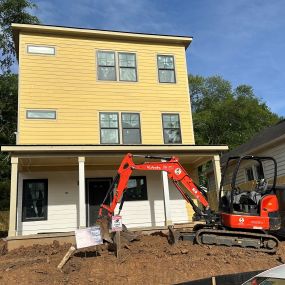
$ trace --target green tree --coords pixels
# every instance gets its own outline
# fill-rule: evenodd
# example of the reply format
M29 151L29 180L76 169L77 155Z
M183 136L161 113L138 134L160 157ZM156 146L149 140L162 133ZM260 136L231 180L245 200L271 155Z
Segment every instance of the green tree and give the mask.
M3 72L10 72L11 68L15 61L15 49L12 37L11 23L31 24L35 24L39 23L39 19L35 16L29 12L37 6L30 0L0 0L0 48L1 52L0 67Z
M224 144L228 145L230 149L234 148L250 139L255 134L263 129L276 123L281 119L278 115L272 113L267 105L259 98L255 96L253 88L247 85L241 85L233 89L231 83L218 76L214 76L206 78L199 76L189 75L189 83L193 115L193 121L195 134L196 144Z
M13 43L11 23L34 24L39 23L38 18L29 13L33 10L36 6L31 0L0 0L0 68L2 72L0 74L0 145L7 144L15 144L15 135L17 120L17 108L18 78L17 74L12 74L11 69L15 61L15 47ZM0 210L9 210L10 168L10 161L8 155L0 152Z

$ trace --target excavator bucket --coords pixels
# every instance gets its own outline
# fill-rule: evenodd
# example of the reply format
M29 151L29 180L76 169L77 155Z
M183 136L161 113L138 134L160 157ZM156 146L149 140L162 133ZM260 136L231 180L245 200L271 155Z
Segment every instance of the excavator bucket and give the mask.
M97 220L96 224L100 226L101 230L102 238L103 240L108 242L109 243L114 243L114 233L110 231L110 226L111 222L110 218L106 217L102 217ZM140 233L136 233L128 230L126 226L124 225L123 225L121 233L121 238L128 242L131 242L135 240L138 240L139 238Z
M102 239L105 241L110 242L108 243L113 243L113 233L109 231L110 225L110 219L107 217L101 217L97 219L96 224L100 226L101 230Z

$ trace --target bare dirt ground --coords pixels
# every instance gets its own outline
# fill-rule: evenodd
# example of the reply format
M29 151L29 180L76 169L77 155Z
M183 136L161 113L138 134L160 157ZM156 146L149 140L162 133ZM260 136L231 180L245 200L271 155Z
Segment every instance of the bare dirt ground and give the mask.
M236 248L194 245L189 242L180 242L176 245L172 246L168 244L166 236L158 234L150 236L142 236L140 240L129 244L128 248L123 248L121 260L117 259L112 251L105 245L87 249L76 253L65 265L62 272L57 270L57 266L69 248L70 244L59 245L56 241L51 245L42 246L36 245L11 251L7 253L3 241L0 247L0 284L16 284L20 285L31 284L173 284L212 276L265 269L285 263L285 242L282 242L277 254L273 255Z

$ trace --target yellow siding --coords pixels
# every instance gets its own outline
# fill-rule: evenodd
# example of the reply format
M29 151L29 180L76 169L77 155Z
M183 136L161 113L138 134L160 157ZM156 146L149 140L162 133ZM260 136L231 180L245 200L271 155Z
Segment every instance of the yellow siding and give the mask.
M19 110L18 144L100 144L99 111L121 111L140 112L141 120L142 144L163 144L161 113L166 112L176 112L180 114L180 119L183 144L194 144L194 140L188 88L187 73L185 55L185 50L183 46L173 45L112 41L83 38L30 34L20 34L20 48L19 55L20 59ZM96 71L96 50L109 50L135 52L137 57L138 77L138 82L98 81ZM175 56L175 63L177 84L158 84L156 57L157 54L170 54ZM57 120L26 120L26 109L57 109ZM56 46L56 56L26 54L27 44Z

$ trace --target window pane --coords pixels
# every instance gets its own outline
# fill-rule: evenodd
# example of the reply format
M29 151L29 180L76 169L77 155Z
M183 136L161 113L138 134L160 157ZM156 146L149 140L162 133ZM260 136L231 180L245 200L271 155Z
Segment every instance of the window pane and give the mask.
M147 188L146 181L146 177L132 177L128 182L128 188L126 192L125 190L124 197L125 201L135 201L146 200L148 199L147 194Z
M122 67L136 67L136 59L135 54L119 53L119 66Z
M116 80L116 76L115 67L103 67L99 66L98 69L98 79L101 80L109 80L114 81Z
M180 128L179 121L179 116L177 115L163 115L163 127L166 128Z
M251 181L255 179L254 178L253 169L252 168L248 168L247 170L246 168L247 181Z
M124 68L120 67L120 80L125 81L137 81L136 75L136 71L135 68Z
M180 130L178 129L164 129L164 137L165 143L181 143L181 141Z
M115 66L115 54L112 52L98 52L98 65L101 66Z
M123 143L126 144L139 144L141 143L140 134L140 130L138 129L123 129Z
M140 125L139 114L131 114L126 113L122 114L122 124L123 128L140 128Z
M175 77L174 70L159 70L159 82L166 83L175 83Z
M27 118L30 119L56 119L56 111L48 110L27 110L26 115Z
M108 143L112 144L117 143L115 144L119 143L118 133L118 129L101 129L101 143Z
M42 220L47 219L47 182L45 181L32 181L24 180L23 195L23 221L30 220Z
M118 128L118 114L114 113L100 113L100 126L103 128Z
M173 56L158 56L158 68L161 69L174 69L174 61Z
M55 47L42 46L38 46L28 45L27 50L28 53L38 54L55 55Z
M259 179L264 179L264 175L263 166L261 164L257 164L259 165L256 165L256 171L258 180Z

